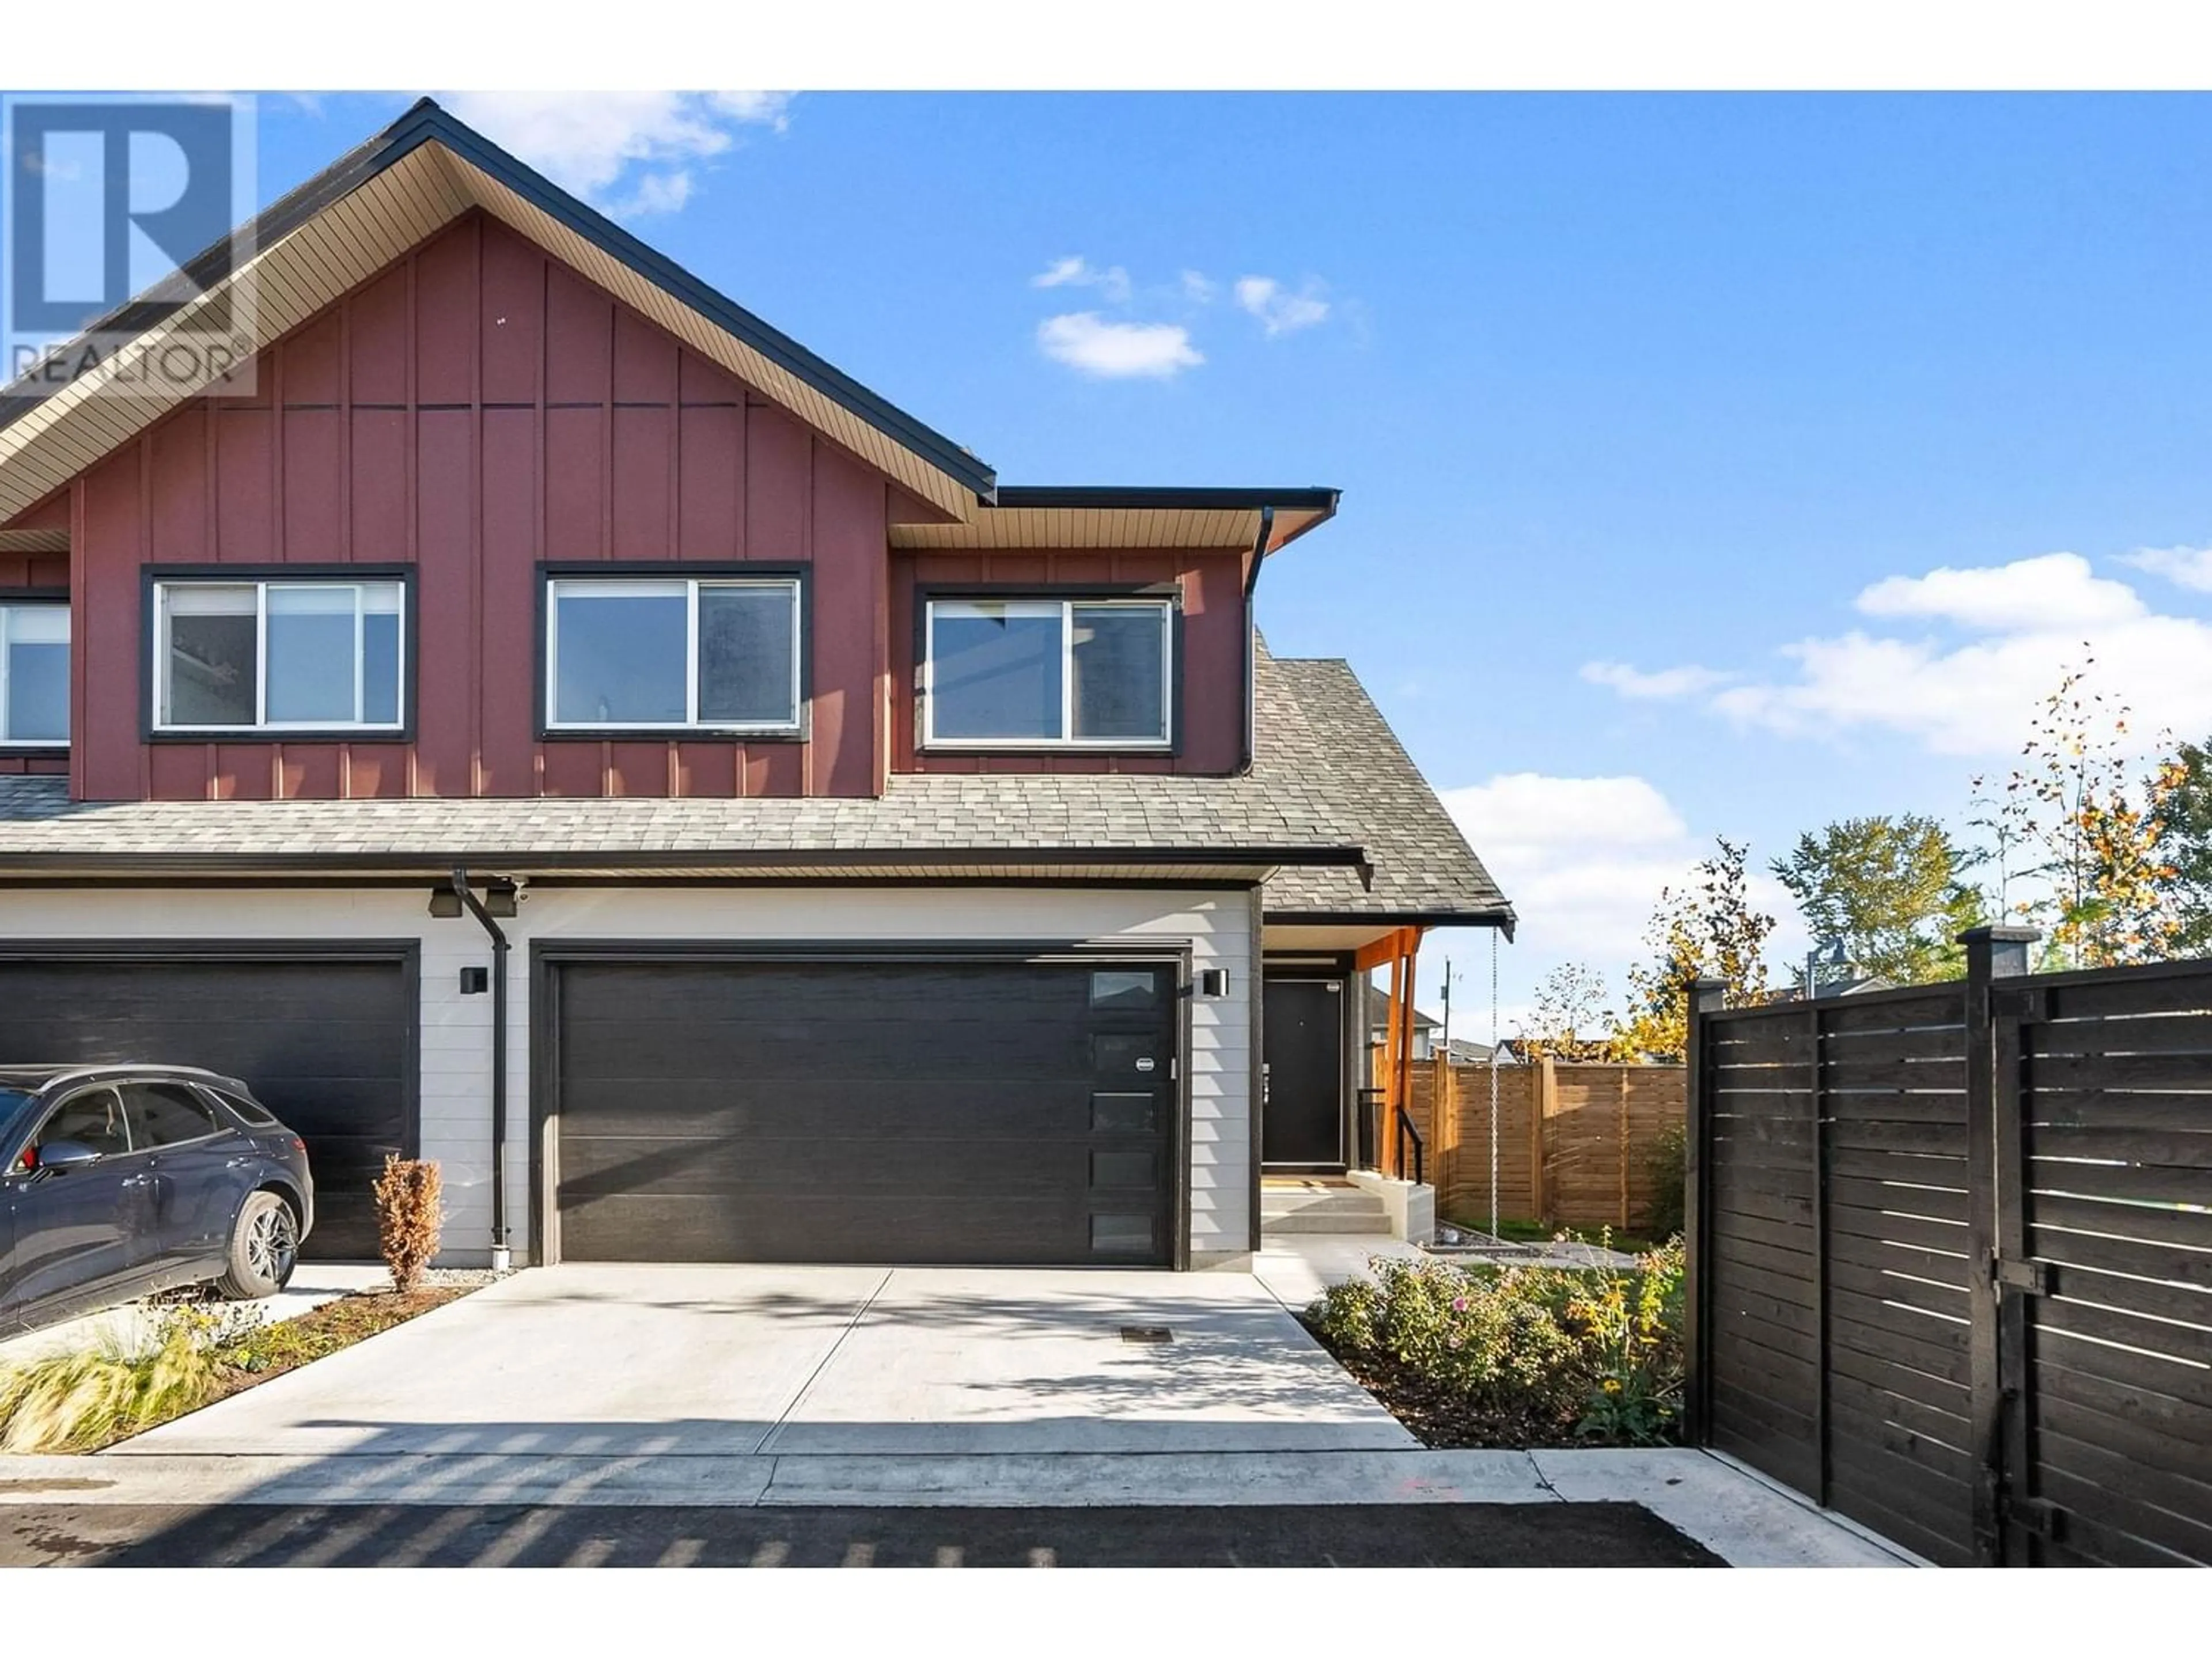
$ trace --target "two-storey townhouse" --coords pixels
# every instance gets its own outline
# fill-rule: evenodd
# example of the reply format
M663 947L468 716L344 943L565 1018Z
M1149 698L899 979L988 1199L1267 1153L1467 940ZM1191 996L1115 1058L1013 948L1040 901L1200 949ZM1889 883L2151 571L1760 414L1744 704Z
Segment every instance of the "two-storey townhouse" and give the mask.
M1412 950L1428 927L1510 927L1512 912L1343 663L1270 659L1252 624L1265 564L1336 510L1332 489L1022 488L777 332L427 101L258 218L253 388L175 400L102 394L94 376L0 398L0 1060L164 1059L246 1076L306 1134L319 1179L324 1255L369 1252L368 1177L394 1150L442 1162L453 1258L590 1259L1212 1265L1258 1248L1261 1170L1399 1171ZM1378 1109L1363 1113L1370 969L1401 974Z

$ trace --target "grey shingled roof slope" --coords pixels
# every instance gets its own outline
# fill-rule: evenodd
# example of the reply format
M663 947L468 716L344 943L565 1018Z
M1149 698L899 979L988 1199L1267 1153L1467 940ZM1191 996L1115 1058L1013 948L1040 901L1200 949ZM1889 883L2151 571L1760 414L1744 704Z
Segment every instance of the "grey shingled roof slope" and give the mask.
M531 855L569 860L601 855L630 867L727 852L732 866L821 854L848 859L880 853L885 864L955 863L981 852L1005 864L1024 854L1098 853L1140 865L1146 854L1205 849L1263 866L1299 857L1338 858L1334 868L1284 868L1267 885L1268 909L1348 915L1496 915L1504 902L1346 666L1337 662L1276 662L1261 651L1256 668L1258 750L1249 775L1228 779L1151 775L898 775L881 799L436 799L71 803L63 778L0 776L0 868L69 860L278 859L291 862L498 856L526 866ZM1358 848L1374 868L1371 887L1341 858Z
M1324 792L1328 817L1365 846L1375 873L1369 885L1350 869L1284 869L1267 883L1265 903L1269 913L1488 918L1511 922L1512 908L1351 669L1342 659L1273 659L1261 643L1255 674L1255 776L1302 776L1313 779Z

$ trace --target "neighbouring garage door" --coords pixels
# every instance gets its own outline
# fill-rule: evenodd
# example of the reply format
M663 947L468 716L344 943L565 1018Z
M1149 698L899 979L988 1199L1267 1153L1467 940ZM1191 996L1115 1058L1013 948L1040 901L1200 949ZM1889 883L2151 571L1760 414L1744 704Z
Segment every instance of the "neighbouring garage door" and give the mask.
M1173 964L948 961L743 962L665 959L559 962L552 991L558 1250L565 1260L1158 1265L1174 1260L1179 977Z
M191 955L116 946L112 954L0 957L0 1061L148 1062L196 1066L240 1078L307 1143L317 1192L317 1224L304 1254L325 1259L376 1257L378 1240L368 1188L387 1153L412 1150L416 1011L412 965L395 947L374 957L243 956L227 951Z

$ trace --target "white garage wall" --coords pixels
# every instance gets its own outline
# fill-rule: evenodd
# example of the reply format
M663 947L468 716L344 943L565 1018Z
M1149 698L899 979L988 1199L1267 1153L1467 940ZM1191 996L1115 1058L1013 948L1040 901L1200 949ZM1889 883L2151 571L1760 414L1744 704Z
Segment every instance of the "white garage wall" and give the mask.
M529 1240L530 943L534 939L1026 941L1128 939L1192 947L1194 969L1227 969L1231 995L1193 1000L1190 1044L1192 1252L1194 1266L1243 1257L1249 1249L1252 1000L1256 982L1250 893L1105 889L730 887L542 889L527 896L517 918L501 924L514 944L510 988L508 1215L517 1260L525 1259ZM489 945L475 921L430 919L426 887L404 890L46 890L0 894L0 935L13 939L417 939L422 943L421 1151L441 1163L447 1196L446 1261L485 1261L492 1243L489 1139L490 996L459 994L459 969L490 962Z

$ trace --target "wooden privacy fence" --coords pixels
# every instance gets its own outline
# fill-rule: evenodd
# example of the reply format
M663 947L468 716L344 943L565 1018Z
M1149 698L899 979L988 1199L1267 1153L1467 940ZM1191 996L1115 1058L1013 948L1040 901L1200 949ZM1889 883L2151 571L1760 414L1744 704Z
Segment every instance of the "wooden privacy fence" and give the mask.
M1689 1046L1690 1402L1694 1435L1939 1563L2212 1565L2212 961L2033 976L2025 974L2031 932L1999 928L1970 933L1966 982L1760 1008L1720 1011L1713 986L1696 988Z
M1685 1072L1679 1066L1543 1061L1498 1067L1498 1213L1504 1218L1579 1228L1641 1229L1650 1216L1656 1193L1650 1166L1662 1134L1685 1119ZM1410 1113L1425 1142L1440 1216L1480 1226L1491 1214L1491 1067L1451 1065L1440 1059L1414 1067Z

